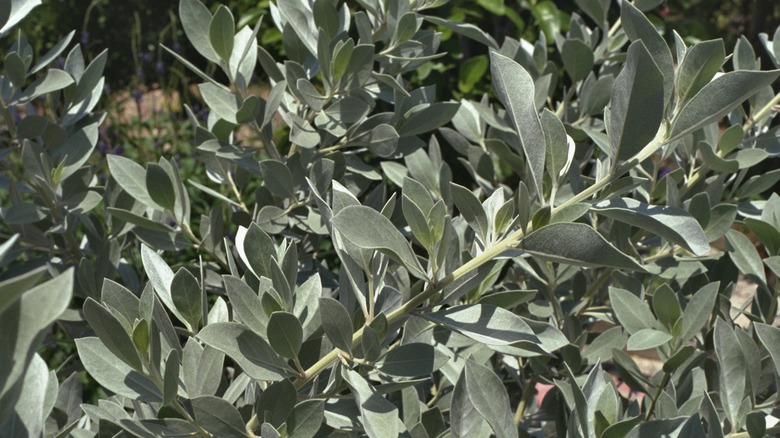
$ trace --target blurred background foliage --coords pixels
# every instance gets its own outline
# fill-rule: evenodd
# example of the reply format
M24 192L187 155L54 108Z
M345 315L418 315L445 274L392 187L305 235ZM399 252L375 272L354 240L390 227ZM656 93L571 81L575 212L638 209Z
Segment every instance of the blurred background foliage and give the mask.
M113 90L141 85L178 88L191 79L160 47L161 43L184 54L187 59L197 58L197 54L186 43L176 15L177 0L44 0L42 5L23 24L22 29L37 49L47 49L72 29L76 29L77 37L88 54L93 57L106 48L110 51L105 74ZM728 47L732 47L739 35L743 35L753 43L758 43L758 33L772 31L780 22L780 2L773 0L643 0L638 3L671 41L673 29L685 35L689 42L723 37ZM489 31L500 43L504 36L522 37L532 42L536 40L540 30L546 34L548 44L554 44L553 34L567 29L572 14L579 9L573 0L453 0L434 11L436 15L470 23ZM478 96L487 90L487 58L482 58L485 47L444 30L444 48L450 55L430 63L419 71L418 80L449 85L455 98L464 95ZM239 19L239 25L252 24L263 15L269 20L269 0L231 0L227 1L204 1L212 10L225 3ZM261 33L261 43L273 54L282 52L281 35L273 26L265 26ZM612 7L610 12L615 16L620 8Z
M106 93L101 102L109 118L100 130L99 149L104 154L120 154L146 162L161 156L178 158L190 156L193 133L183 107L186 103L201 116L205 116L195 85L200 81L160 46L165 46L190 60L220 81L224 81L215 65L209 65L187 42L177 17L178 0L45 0L22 24L20 28L40 54L73 29L87 59L91 59L108 49L108 61L105 69ZM780 23L780 0L635 0L635 4L642 9L672 44L673 30L684 36L689 44L699 40L723 38L730 51L741 34L758 48L758 33L772 33ZM429 13L452 20L470 23L489 32L500 43L506 36L521 37L533 44L543 32L552 56L555 52L555 36L567 31L573 15L579 11L578 2L572 0L452 0ZM419 68L412 78L413 86L435 84L441 100L466 98L477 100L490 91L488 54L486 47L441 27L442 49L448 55L430 61ZM221 4L227 5L238 20L238 26L253 25L262 17L265 21L260 30L260 42L277 60L284 56L280 33L270 22L270 0L202 0L213 12ZM180 170L185 178L202 174L193 159ZM254 92L261 94L267 90L267 79L261 73L254 85ZM561 95L570 82L562 71L556 90ZM619 8L616 0L610 10L612 23L618 18ZM285 132L278 132L279 141L284 144ZM594 25L585 14L579 13L583 19ZM771 65L770 59L764 59L762 65ZM251 139L241 139L244 144L251 144Z
M108 60L105 70L106 94L101 101L108 120L101 128L98 148L104 154L120 154L145 162L164 156L178 159L192 155L191 144L193 132L183 107L186 103L202 117L206 117L197 92L198 78L163 49L161 44L190 60L220 81L225 81L213 64L209 65L187 42L177 17L178 0L45 0L19 27L38 52L42 53L72 30L89 61L107 48ZM758 48L758 34L763 32L771 34L780 23L780 0L634 0L672 44L674 29L690 43L700 40L723 38L730 51L741 34ZM573 14L579 11L578 2L573 0L453 0L428 13L442 17L473 24L487 31L501 44L505 36L521 37L533 44L543 32L552 56L555 52L555 36L567 31ZM441 27L442 49L448 55L430 61L419 68L412 78L413 86L436 84L440 100L467 98L477 100L490 91L488 54L486 47ZM260 42L277 60L284 56L280 32L272 24L270 16L270 0L202 0L213 12L221 4L227 5L236 17L239 26L254 25L262 16L265 21L260 30ZM195 160L188 160L181 170L184 178L203 176ZM262 95L267 89L267 79L261 74L255 82L253 91ZM557 92L562 94L569 81L561 71L561 80L557 81ZM618 18L620 8L616 0L610 9L611 23ZM278 132L278 140L284 144L285 132ZM761 60L763 65L771 65L769 58ZM581 13L581 17L593 26L588 17ZM251 144L251 139L242 139L243 144ZM762 49L758 56L766 56Z

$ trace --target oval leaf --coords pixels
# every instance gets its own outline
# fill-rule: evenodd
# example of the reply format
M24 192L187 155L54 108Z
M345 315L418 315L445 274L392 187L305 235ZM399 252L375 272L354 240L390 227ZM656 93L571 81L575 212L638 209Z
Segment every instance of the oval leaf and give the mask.
M235 29L235 24L233 16L229 9L225 6L221 5L212 18L209 25L209 40L214 51L226 64L229 62L233 48Z
M740 424L740 406L745 395L746 385L746 363L740 347L740 343L733 328L726 322L718 317L715 326L713 340L720 370L719 377L720 386L719 391L722 405L731 424Z
M421 313L419 316L437 324L444 326L465 336L488 345L507 345L519 342L531 342L535 344L542 343L535 335L531 327L515 314L505 309L487 304L478 304L476 305L456 306L427 314Z
M155 203L168 210L173 210L176 199L173 183L167 173L158 165L154 163L150 163L147 167L146 176L146 186L150 196Z
M229 402L221 398L212 396L202 396L191 399L190 403L194 420L201 427L215 436L229 438L246 438L246 431L244 421L236 408Z
M449 360L449 357L429 344L421 343L411 343L400 346L389 351L383 358L378 361L377 366L381 372L394 376L407 377L425 376L430 374L437 370Z
M336 300L328 297L321 297L319 300L319 310L322 327L327 337L335 347L347 352L351 352L353 331L350 315L344 307Z
M687 50L678 70L677 80L678 104L682 105L695 95L708 83L709 83L724 63L726 54L724 44L722 39L699 42Z
M347 206L332 218L332 224L341 234L343 238L360 248L378 250L386 254L406 267L416 277L424 279L426 276L408 242L387 217L372 208L363 206Z
M684 105L673 121L669 142L673 141L719 120L751 96L763 88L772 84L780 75L780 69L771 71L736 71L723 74L706 85Z
M117 394L142 402L162 402L162 394L157 386L148 378L134 370L130 366L118 359L103 343L98 337L86 337L75 340L80 359L86 371L103 387Z
M530 166L531 177L536 193L541 194L546 151L546 145L543 129L533 100L529 96L535 96L535 88L533 80L523 67L511 59L491 51L491 70L493 85L498 96L505 108L514 127L518 133L524 153Z
M464 381L469 399L479 413L490 425L497 437L506 438L514 438L518 436L518 430L515 424L506 389L503 383L494 371L471 360L467 360L464 369L465 377Z
M622 70L615 80L612 93L609 123L609 132L613 159L619 161L629 160L643 149L655 136L663 119L664 107L664 79L649 51L641 41L636 41L629 47L626 62Z
M627 345L627 350L631 351L652 349L665 344L673 338L670 334L660 331L652 329L642 329L631 335L628 340Z
M174 276L171 282L171 296L173 304L183 318L182 322L184 322L190 331L197 331L202 315L202 307L201 286L193 274L185 268L180 268Z
M628 291L616 288L609 288L609 294L610 302L616 317L626 331L632 334L653 327L655 323L655 319L650 310L649 306L641 299L632 293Z
M647 204L628 198L620 198L598 203L593 208L597 213L642 229L646 230L684 247L695 254L700 256L710 252L710 245L698 221L684 210L673 207Z
M209 37L209 28L212 16L207 7L199 0L181 0L179 6L179 16L184 30L187 37L197 51L209 61L219 63L219 58L213 50Z
M108 350L116 356L136 370L140 371L143 369L141 361L135 346L130 336L120 322L106 309L91 298L87 298L83 306L84 315L92 328Z
M264 380L277 381L294 375L286 364L284 360L279 357L265 340L242 324L231 322L210 323L199 332L197 337L206 344L226 354L238 363L247 375L257 380Z
M697 335L705 325L713 311L718 294L719 282L708 284L695 293L686 307L682 315L681 329L679 337L682 341L687 341Z
M267 335L271 346L279 355L291 359L296 358L300 350L303 338L303 331L300 323L296 317L290 313L278 311L272 314L268 322Z
M580 266L591 267L606 267L642 271L643 269L634 259L621 252L604 239L601 235L588 225L577 223L553 223L545 226L529 234L521 243L521 247L527 252L546 260Z

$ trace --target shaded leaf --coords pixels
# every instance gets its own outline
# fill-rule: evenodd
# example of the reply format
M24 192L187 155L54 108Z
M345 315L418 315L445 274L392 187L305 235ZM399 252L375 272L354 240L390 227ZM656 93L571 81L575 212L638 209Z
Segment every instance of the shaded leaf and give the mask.
M351 322L352 320L346 309L335 299L328 297L321 297L319 300L319 310L322 327L329 340L333 343L335 347L347 352L351 352L353 331Z
M655 25L630 2L621 2L621 21L623 29L632 42L632 46L639 39L647 49L652 60L661 74L663 79L663 97L659 116L662 116L666 105L669 101L674 91L674 63L668 46L663 38L658 32Z
M160 206L168 210L173 211L176 200L176 196L172 181L163 168L154 163L148 163L146 173L146 184L148 193L154 202Z
M755 323L754 328L755 326L756 333L759 339L767 350L775 366L776 375L780 378L780 328L775 327L768 325L759 323Z
M235 29L235 24L233 16L229 9L225 6L221 5L210 20L208 32L211 45L214 51L225 63L229 62L233 49Z
M255 402L255 410L259 419L279 428L285 422L292 411L297 401L298 395L295 387L290 380L285 379L274 383L265 388Z
M279 357L265 340L242 324L231 322L210 323L198 333L197 337L206 344L224 353L236 361L249 376L257 380L263 380L276 381L294 375L286 364L284 360Z
M573 83L581 80L591 73L594 63L594 54L590 46L581 40L577 39L566 39L561 47L561 56L564 67Z
M230 403L224 399L212 396L201 396L192 399L189 401L192 411L193 418L198 425L215 436L229 438L246 438L244 422L238 410Z
M9 278L4 281L0 282L0 312L2 312L10 305L25 293L31 289L42 277L46 271L46 267L40 267L19 275ZM0 258L2 258L3 254L0 254Z
M652 55L641 41L636 41L629 47L627 60L622 70L615 80L612 93L609 123L609 133L613 160L622 161L630 159L642 150L655 136L663 119L664 109L664 79L656 64Z
M202 306L201 287L194 275L188 270L184 268L180 268L174 276L171 282L171 298L176 309L183 318L182 322L186 324L188 329L193 332L197 331L198 326L202 316L203 311Z
M449 360L449 357L438 350L431 345L423 343L409 343L389 350L377 363L378 369L384 373L394 376L408 377L412 377L428 375L437 370Z
M165 361L165 372L163 380L163 405L168 405L176 399L178 390L180 363L179 354L177 350L171 349Z
M537 344L541 343L532 330L520 317L507 310L487 304L456 306L430 313L422 313L418 316L448 328L470 338L488 345L507 345L523 341Z
M303 330L300 323L296 317L290 313L277 311L272 313L268 323L268 339L271 346L277 353L284 357L292 359L297 357L299 351L303 340Z

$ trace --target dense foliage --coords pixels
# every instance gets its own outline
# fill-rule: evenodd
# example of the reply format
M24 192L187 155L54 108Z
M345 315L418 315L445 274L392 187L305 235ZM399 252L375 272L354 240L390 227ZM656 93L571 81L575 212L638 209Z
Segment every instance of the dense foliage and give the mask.
M722 39L689 43L676 33L671 48L642 11L659 5L657 1L578 0L565 30L536 27L534 41L494 35L436 13L446 0L379 1L279 0L270 4L270 16L242 27L226 5L211 10L199 0L179 0L178 19L196 59L164 45L159 49L198 76L204 112L184 104L188 121L152 118L131 135L172 142L159 158L101 143L103 129L120 129L96 109L105 87L106 51L88 62L71 34L41 56L21 34L10 31L38 0L0 1L0 31L7 42L0 91L2 193L0 267L0 436L139 436L290 437L335 436L408 437L627 436L760 437L777 433L780 362L780 329L776 324L780 267L780 195L767 193L780 179L780 170L751 171L780 153L780 128L774 121L780 96L774 90L780 71L762 68L757 52L780 64L780 29L754 47L743 37L728 56ZM483 45L485 68L463 95L486 91L480 99L447 99L421 74L440 58L443 31ZM261 29L274 26L281 36L283 59L257 44ZM185 134L195 147L175 144ZM646 356L658 367L638 366Z

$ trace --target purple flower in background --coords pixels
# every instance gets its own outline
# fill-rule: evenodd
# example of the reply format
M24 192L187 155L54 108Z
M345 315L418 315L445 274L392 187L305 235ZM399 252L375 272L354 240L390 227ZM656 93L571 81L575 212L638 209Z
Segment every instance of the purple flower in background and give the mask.
M673 171L673 169L669 166L662 166L658 174L658 179L660 179L664 177Z
M182 47L178 42L174 42L172 46L172 50L176 53L181 53Z
M101 138L100 138L97 143L97 148L99 152L103 155L106 155L108 152L108 146L105 141Z
M87 46L89 44L90 40L90 35L88 31L81 31L80 36L80 41L83 46Z
M55 339L54 338L54 331L53 327L50 327L47 331L44 342L45 347L48 348L55 348L57 347L57 343Z
M142 68L138 68L137 70L136 68L136 77L138 77L141 81L145 80L145 74Z
M112 153L116 155L123 155L123 151L124 151L123 147L121 145L114 148L113 149Z
M155 66L155 70L158 75L164 75L166 70L165 67L165 65L163 61L160 60L156 62Z
M56 65L61 69L64 67L65 63L65 58L61 57L58 57L56 61Z
M146 63L150 63L153 59L153 57L150 53L146 52L140 52L139 54L139 58L142 62Z
M140 104L143 99L143 92L140 88L136 87L137 88L134 88L132 92L132 96L136 103Z

